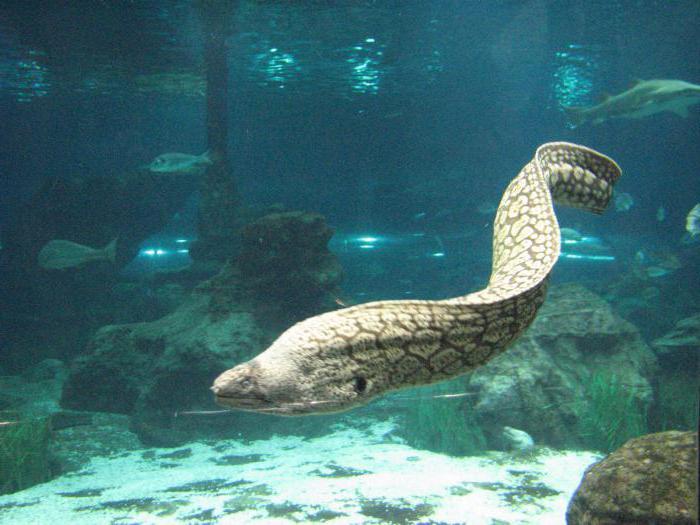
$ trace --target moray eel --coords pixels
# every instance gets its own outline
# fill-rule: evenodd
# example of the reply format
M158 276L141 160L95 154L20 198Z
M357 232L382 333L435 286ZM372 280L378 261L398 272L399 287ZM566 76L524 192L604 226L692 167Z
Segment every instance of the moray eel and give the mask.
M343 411L364 404L386 392L449 379L479 367L504 351L532 322L545 297L548 277L560 254L560 232L552 201L601 214L610 200L614 184L622 172L613 160L591 149L570 143L555 142L539 146L534 157L508 186L497 210L494 226L492 271L487 288L480 291L442 301L400 300L372 302L317 315L296 324L287 330L266 350L251 360L226 371L217 378L212 387L217 403L230 408L284 415L301 415Z

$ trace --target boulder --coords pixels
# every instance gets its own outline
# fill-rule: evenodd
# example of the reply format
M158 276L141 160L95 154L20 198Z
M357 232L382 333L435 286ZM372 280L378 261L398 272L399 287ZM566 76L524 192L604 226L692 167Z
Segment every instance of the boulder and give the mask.
M673 329L663 336L655 340L652 344L658 355L666 360L674 360L689 363L687 364L697 363L697 360L700 355L700 312L678 321Z
M552 288L534 323L514 346L471 375L469 385L474 395L474 410L491 444L497 444L502 427L508 426L523 430L532 436L537 443L557 447L588 446L580 434L582 427L595 413L591 391L591 386L615 383L611 387L623 391L626 401L642 414L651 401L652 391L649 380L656 367L655 356L644 342L635 326L616 315L602 298L578 285L560 285ZM631 407L606 407L624 413Z
M588 468L580 485L570 501L566 516L568 525L611 525L662 524L689 525L697 523L698 516L697 499L697 459L698 433L670 431L642 436L631 440L601 461Z
M341 274L339 263L326 246L332 232L320 215L298 212L269 214L249 225L243 230L241 254L238 259L225 265L218 275L195 287L191 294L171 313L155 321L101 327L89 342L86 354L75 360L64 388L61 402L63 407L72 409L126 414L131 416L132 426L144 442L161 445L174 445L189 437L213 434L222 428L235 428L231 418L208 419L206 427L192 418L175 418L178 413L216 410L210 390L213 380L223 371L265 349L280 332L299 320L330 308L329 292L336 286ZM244 417L236 414L239 424Z
M299 211L270 213L245 226L241 233L241 249L237 262L246 285L269 306L277 306L278 314L284 316L284 311L292 312L301 317L306 317L318 313L319 305L335 292L342 277L342 269L335 255L331 253L327 245L334 232L321 215Z
M61 403L64 408L102 412L112 412L133 415L137 424L145 428L170 426L174 414L183 410L214 408L209 388L214 378L222 371L260 351L270 340L253 315L234 268L226 266L220 274L196 287L187 300L172 313L156 321L102 327L90 341L86 355L75 360L64 388Z

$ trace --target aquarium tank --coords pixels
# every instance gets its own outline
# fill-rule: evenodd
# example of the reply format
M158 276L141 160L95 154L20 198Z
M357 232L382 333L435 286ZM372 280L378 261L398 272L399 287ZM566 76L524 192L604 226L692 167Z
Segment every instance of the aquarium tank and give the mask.
M700 6L697 0L562 0L74 0L0 2L0 525L49 524L514 524L694 524L697 519L698 396L700 381Z

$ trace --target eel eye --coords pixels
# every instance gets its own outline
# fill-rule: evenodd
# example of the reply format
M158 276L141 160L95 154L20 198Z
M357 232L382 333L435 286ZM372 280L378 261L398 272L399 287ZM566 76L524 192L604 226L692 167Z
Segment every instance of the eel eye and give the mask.
M360 393L366 392L365 391L367 387L367 381L364 377L358 376L357 375L354 379L354 388L356 392L362 394Z
M240 386L247 388L251 386L251 379L248 377L246 377L240 380Z

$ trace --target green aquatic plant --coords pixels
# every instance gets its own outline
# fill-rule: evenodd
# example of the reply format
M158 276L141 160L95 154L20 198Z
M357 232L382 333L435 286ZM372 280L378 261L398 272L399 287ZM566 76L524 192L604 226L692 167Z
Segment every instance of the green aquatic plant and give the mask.
M652 413L654 431L681 430L693 430L698 428L698 402L699 384L695 369L691 368L691 373L678 371L673 374L665 374L658 378L655 403Z
M451 398L447 397L435 397L448 395L456 391L461 392L465 389L464 380L460 379L427 387L422 390L423 395L416 400L405 414L404 424L399 432L410 446L455 456L465 456L478 454L486 449L486 440L470 402L464 397Z
M585 385L582 398L576 403L575 408L578 418L578 429L584 445L589 448L606 452L610 452L618 448L630 439L647 433L647 413L646 406L635 394L635 390L627 387L614 372L595 372Z
M3 421L4 425L0 426L0 494L6 494L18 491L51 479L51 469L48 450L50 434L50 427L47 418L35 418L26 420L12 421Z

